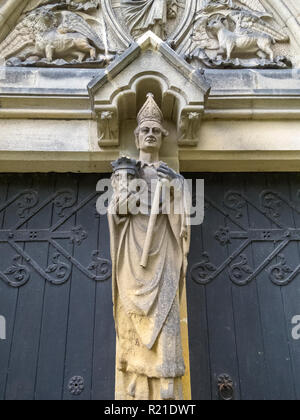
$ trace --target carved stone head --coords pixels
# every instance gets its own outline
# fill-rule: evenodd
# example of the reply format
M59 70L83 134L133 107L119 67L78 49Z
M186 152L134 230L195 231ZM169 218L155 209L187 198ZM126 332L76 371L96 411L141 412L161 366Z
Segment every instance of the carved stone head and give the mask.
M57 23L57 19L54 13L50 10L49 10L45 7L41 7L41 8L37 10L30 13L27 17L27 22L28 22L30 26L32 26L34 31L37 32L41 31L40 32L42 33L49 29L53 28Z
M137 119L138 123L138 127L135 131L136 141L136 145L138 149L150 153L155 150L160 150L164 137L168 136L168 132L163 126L163 115L161 111L155 101L152 93L147 94L147 100L142 108L139 113Z
M115 191L119 193L126 192L128 191L128 185L133 179L138 177L139 166L138 162L134 159L124 156L117 160L112 163L113 172L112 181L112 185Z

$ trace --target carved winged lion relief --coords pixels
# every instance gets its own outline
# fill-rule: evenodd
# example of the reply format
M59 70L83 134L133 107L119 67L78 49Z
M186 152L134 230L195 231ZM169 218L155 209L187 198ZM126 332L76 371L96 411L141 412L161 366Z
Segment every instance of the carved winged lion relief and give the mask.
M271 14L267 12L260 0L200 0L190 37L180 49L188 61L198 67L219 68L286 68L292 65L287 57L275 54L276 44L289 42L289 36L280 29Z
M12 65L26 64L31 65L47 65L90 64L96 64L101 67L105 66L114 58L116 51L110 48L106 38L104 22L96 16L100 5L100 0L83 1L67 0L30 0L27 4L21 17L15 28L0 45L0 56Z

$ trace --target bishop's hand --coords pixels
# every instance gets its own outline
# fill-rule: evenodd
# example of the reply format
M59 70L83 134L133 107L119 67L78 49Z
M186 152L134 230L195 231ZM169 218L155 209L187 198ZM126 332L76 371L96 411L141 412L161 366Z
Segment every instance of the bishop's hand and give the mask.
M169 166L165 163L162 163L157 170L159 178L162 180L167 180L170 182L178 178L179 175L172 169L168 167Z

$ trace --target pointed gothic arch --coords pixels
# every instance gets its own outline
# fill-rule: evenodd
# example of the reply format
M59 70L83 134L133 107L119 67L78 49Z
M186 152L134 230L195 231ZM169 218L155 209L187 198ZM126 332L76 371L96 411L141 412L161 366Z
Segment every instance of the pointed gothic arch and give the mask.
M292 4L288 4L287 0L261 0L262 4L264 5L266 9L271 11L277 21L282 23L282 27L286 27L292 41L295 42L298 47L300 47L300 25L299 12L297 17L295 8Z

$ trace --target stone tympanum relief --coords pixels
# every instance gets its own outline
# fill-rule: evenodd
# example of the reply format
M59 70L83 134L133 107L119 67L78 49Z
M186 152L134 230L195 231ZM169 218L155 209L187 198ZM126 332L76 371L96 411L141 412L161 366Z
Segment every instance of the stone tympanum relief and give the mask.
M1 58L13 65L27 65L92 66L105 67L120 53L124 51L149 30L153 32L196 68L290 68L291 63L288 57L290 39L288 34L275 18L270 9L266 9L262 0L25 0L21 14L16 15L15 26L0 45ZM18 0L9 0L17 4Z
M265 8L259 0L200 0L190 36L186 44L181 46L181 51L189 62L196 66L212 68L285 68L290 67L291 63L287 57L282 55L276 55L274 47L277 43L289 43L289 36L280 29L273 17Z
M137 147L140 153L139 160L123 157L113 163L112 183L114 192L109 211L109 219L111 238L111 251L113 266L113 291L114 311L117 335L116 374L116 399L146 400L151 399L182 399L182 377L185 373L180 328L180 299L185 277L190 239L186 210L183 178L159 159L159 152L165 137L168 133L163 126L163 116L151 93L138 115L138 127L135 132ZM163 191L171 183L174 188L169 201L168 211L163 211L165 202ZM142 182L135 190L127 186L134 180ZM175 202L180 205L181 212L175 210ZM136 202L140 210L136 211Z
M15 65L25 64L30 65L48 65L89 64L93 63L101 67L106 66L114 57L116 52L110 46L106 35L105 22L97 16L100 5L100 0L83 1L67 0L32 0L27 3L22 15L13 30L0 45L0 56L6 60L8 64Z

